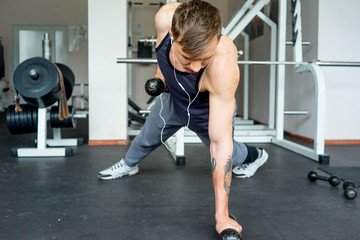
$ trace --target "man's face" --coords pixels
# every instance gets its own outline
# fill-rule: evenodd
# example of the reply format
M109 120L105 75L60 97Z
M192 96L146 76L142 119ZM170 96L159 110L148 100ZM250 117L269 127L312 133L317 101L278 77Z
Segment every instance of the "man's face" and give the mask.
M208 65L214 55L219 41L218 40L216 36L215 36L211 42L209 44L204 52L199 56L195 58L192 58L187 54L183 52L182 47L178 42L174 42L173 45L173 50L176 57L178 61L182 66L185 70L186 72L191 73L198 72L207 65Z

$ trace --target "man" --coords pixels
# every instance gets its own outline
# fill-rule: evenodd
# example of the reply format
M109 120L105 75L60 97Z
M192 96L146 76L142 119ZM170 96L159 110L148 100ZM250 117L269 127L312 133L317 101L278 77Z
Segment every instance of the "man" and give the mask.
M155 76L163 81L168 92L164 92L156 103L148 117L141 132L133 141L124 159L99 173L99 179L113 179L127 175L132 175L138 172L138 163L152 151L184 125L193 130L210 150L212 175L215 194L215 211L216 229L218 233L229 228L241 232L242 228L236 221L229 217L228 201L232 176L244 178L252 176L260 166L266 162L268 156L265 150L251 147L233 140L233 124L235 109L235 93L239 80L239 68L237 62L237 50L230 38L221 35L222 26L219 11L209 3L199 0L194 0L187 3L168 3L159 10L155 17L155 22L157 33L156 53L159 66ZM232 165L236 166L232 171Z

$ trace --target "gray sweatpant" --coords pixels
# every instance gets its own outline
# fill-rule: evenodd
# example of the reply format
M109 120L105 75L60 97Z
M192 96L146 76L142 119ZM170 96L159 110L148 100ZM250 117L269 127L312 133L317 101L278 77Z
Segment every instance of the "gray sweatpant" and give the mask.
M156 148L161 145L161 130L164 125L163 120L159 117L161 106L161 101L159 98L154 105L139 135L136 136L132 142L130 147L125 156L125 163L130 166L133 166L137 164ZM161 97L163 104L161 115L166 122L166 126L162 134L162 138L164 142L181 128L184 124L176 112L171 95L165 92L159 97ZM248 151L245 144L234 141L233 142L233 154L232 158L234 166L242 164L247 157ZM198 136L208 149L210 149L210 140L207 134L206 136L197 134ZM235 115L234 113L233 124L234 124Z

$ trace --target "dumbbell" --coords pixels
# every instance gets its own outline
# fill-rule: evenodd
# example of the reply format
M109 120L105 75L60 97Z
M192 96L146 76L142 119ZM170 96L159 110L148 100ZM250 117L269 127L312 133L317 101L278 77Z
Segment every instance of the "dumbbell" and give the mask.
M357 190L356 186L352 181L348 180L346 181L345 181L343 185L344 195L347 199L352 200L356 198L357 196Z
M330 185L335 187L339 185L341 182L340 178L338 176L334 175L333 175L329 177L322 176L318 175L315 171L310 171L308 174L308 179L313 182L316 182L314 181L319 180L328 181Z
M219 239L222 240L242 240L242 236L241 236L240 232L239 232L234 229L233 229L227 228L229 229L224 229L219 235ZM229 217L236 221L236 218L231 214L229 214Z
M343 180L344 184L343 185L344 195L347 199L352 200L356 198L358 193L357 190L356 185L350 180L346 180L342 179L335 175L333 175L328 178L323 176L319 176L316 172L312 171L311 170L308 174L308 177L310 181L316 181L317 179L327 181L333 186L338 186Z
M157 96L161 94L164 91L165 87L164 82L159 78L154 77L156 78L151 78L146 81L145 86L145 91L151 96Z

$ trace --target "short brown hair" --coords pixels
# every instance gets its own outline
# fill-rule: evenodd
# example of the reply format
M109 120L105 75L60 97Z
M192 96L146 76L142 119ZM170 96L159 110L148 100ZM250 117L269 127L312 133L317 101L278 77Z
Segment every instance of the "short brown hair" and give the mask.
M179 42L178 43L183 47L182 50L191 57L197 57L205 50L207 45L212 41L215 36L220 40L222 28L220 13L218 9L209 3L201 0L192 0L188 2L181 4L175 11L173 16L171 29L173 34L174 40Z

